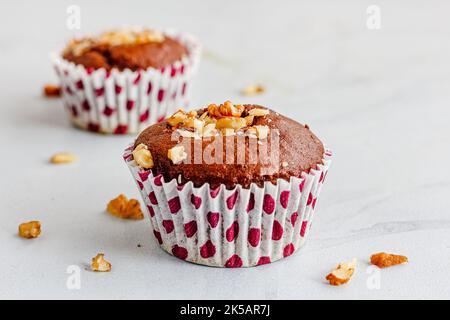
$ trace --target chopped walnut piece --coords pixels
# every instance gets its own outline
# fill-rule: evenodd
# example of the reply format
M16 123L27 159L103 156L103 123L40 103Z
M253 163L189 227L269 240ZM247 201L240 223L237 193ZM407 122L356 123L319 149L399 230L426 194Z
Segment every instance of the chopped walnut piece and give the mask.
M379 267L380 268L384 268L400 264L407 263L409 259L405 256L401 255L391 254L383 252L379 253L373 254L371 257L371 263Z
M326 280L328 280L331 285L338 286L346 283L350 280L354 273L356 266L356 260L355 257L352 261L345 263L340 263L331 273L326 276Z
M28 221L30 222L21 223L19 226L19 236L25 238L29 239L38 237L40 235L41 231L41 225L39 221Z
M54 164L64 164L71 163L77 160L77 156L71 153L65 152L60 152L55 154L50 158L50 162Z
M91 267L93 271L102 272L109 272L111 269L111 263L104 259L104 254L102 253L98 253L92 260Z
M180 163L187 158L187 154L184 150L184 146L176 146L168 150L168 157L172 162L174 164L178 164Z
M151 153L148 149L148 148L149 147L142 143L137 146L136 147L132 152L134 161L141 167L147 169L153 168L154 164L153 159Z
M47 97L60 97L61 95L61 88L60 86L47 84L47 85L44 86L44 95Z
M189 128L193 128L195 131L200 132L201 132L205 123L203 121L196 118L187 118L183 124L185 126Z
M217 117L240 117L245 109L243 105L234 105L231 101L227 101L222 104L218 106L215 104L210 104L207 109L209 114L212 116Z
M245 95L246 96L251 96L263 93L266 91L265 87L264 87L260 85L253 85L245 87L242 91L241 89L241 94Z
M151 42L162 42L165 38L164 34L158 31L149 29L140 30L124 29L120 29L122 30L107 31L94 38L98 43L102 44L106 44L114 46L116 45L137 44L143 44Z
M216 127L218 129L231 129L238 130L247 126L245 118L233 117L224 117L217 120Z
M183 110L179 110L170 117L167 119L167 123L171 126L173 127L178 125L178 124L182 123L187 119L187 115Z
M255 108L250 110L249 110L248 114L252 116L264 116L269 114L270 112L271 111L267 109Z
M141 209L139 201L135 199L128 200L125 195L122 194L117 197L109 202L107 206L107 211L111 214L117 217L125 219L141 220L144 219L144 215Z

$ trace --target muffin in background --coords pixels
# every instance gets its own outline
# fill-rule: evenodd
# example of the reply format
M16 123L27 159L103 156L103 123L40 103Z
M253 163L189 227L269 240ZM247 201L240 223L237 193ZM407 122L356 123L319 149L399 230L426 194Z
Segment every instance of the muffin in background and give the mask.
M125 151L124 158L138 186L149 213L155 238L164 250L181 259L200 264L219 267L249 267L268 263L287 257L304 245L308 234L319 194L330 164L331 153L311 131L308 127L264 107L256 105L236 105L228 101L220 105L211 104L206 108L186 113L180 110L165 121L148 127L138 137Z
M100 35L71 40L62 51L52 54L52 62L61 83L63 102L72 123L80 128L94 132L120 134L136 133L151 124L161 121L178 106L188 107L188 94L192 78L198 66L200 55L200 46L197 40L188 34L172 31L159 31L143 28L132 28L105 32Z

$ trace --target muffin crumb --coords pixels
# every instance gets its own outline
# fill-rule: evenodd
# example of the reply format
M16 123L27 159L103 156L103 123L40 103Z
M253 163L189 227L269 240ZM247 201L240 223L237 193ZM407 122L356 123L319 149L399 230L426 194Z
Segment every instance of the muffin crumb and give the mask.
M91 268L93 271L102 272L108 272L110 271L112 267L111 263L104 259L104 254L102 253L98 253L93 259L92 257Z
M326 276L326 280L328 280L330 284L334 286L338 286L346 283L350 280L354 273L356 266L356 260L354 257L350 262L342 263L339 264L331 273Z
M383 252L378 253L374 254L371 257L371 262L372 264L377 266L380 268L384 268L400 264L407 263L409 259L405 256L401 255L391 254Z
M39 221L28 221L30 222L21 223L19 226L19 236L23 238L29 239L38 237L40 235L41 231L41 225Z

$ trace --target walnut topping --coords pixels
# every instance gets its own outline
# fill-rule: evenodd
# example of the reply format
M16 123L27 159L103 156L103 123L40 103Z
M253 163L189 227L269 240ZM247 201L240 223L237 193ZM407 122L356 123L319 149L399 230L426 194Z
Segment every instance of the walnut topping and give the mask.
M193 128L194 130L198 132L202 132L203 128L204 124L205 125L204 121L200 120L199 119L190 117L185 120L183 124L187 127L189 128Z
M165 37L161 32L149 29L145 29L141 31L131 30L121 30L105 32L101 34L96 39L99 43L106 44L114 46L116 45L131 44L141 44L153 42L160 42L164 41Z
M182 124L187 118L187 114L182 110L179 110L170 117L167 121L168 124L173 127L177 126L178 124Z
M93 271L102 272L108 272L110 271L112 267L111 263L104 259L104 254L102 253L98 253L93 259L92 257L91 267Z
M216 124L216 128L219 129L233 129L236 131L243 128L247 126L245 118L235 117L223 117L219 119L218 119Z
M108 45L113 46L135 44L142 44L154 42L159 43L165 40L164 34L158 31L148 29L136 30L125 29L123 30L117 30L105 32L97 36L71 40L64 51L64 53L70 52L76 56L80 56L91 47L101 45Z
M187 154L184 150L184 146L176 146L168 150L168 157L172 162L174 164L178 164L185 160L187 158Z
M242 91L241 89L241 94L245 95L246 96L251 96L263 93L266 91L265 87L264 87L260 85L253 85L245 87Z
M50 162L54 164L64 164L71 163L77 160L77 158L74 154L66 152L60 152L55 154L50 158Z
M326 276L326 280L328 280L331 285L338 286L346 283L350 280L354 273L356 266L356 259L352 259L352 261L345 263L340 263L331 273Z
M269 114L270 112L269 110L265 109L257 108L255 108L248 111L249 115L256 116L265 116Z
M181 110L178 111L167 120L168 125L172 127L173 130L178 129L180 136L192 138L211 137L219 132L228 136L236 133L241 134L245 131L262 139L267 138L269 130L267 126L261 125L257 126L253 126L255 117L260 117L269 114L269 110L258 108L254 108L245 113L245 107L242 105L236 105L228 101L220 105L210 104L205 110L199 111L191 111L187 113Z
M59 97L61 94L61 87L56 85L51 85L49 84L44 86L44 95L47 97Z
M151 153L148 149L148 148L149 147L142 143L140 143L132 152L134 160L139 166L143 168L148 169L152 168L154 165L153 159Z
M109 202L107 206L107 211L111 214L115 216L120 218L127 219L141 220L145 217L141 209L139 201L135 199L128 200L125 195L122 194L117 197Z
M402 255L390 254L382 252L374 254L371 257L371 263L379 267L379 268L383 268L392 266L405 263L409 262L407 257Z
M29 239L38 237L40 235L41 231L41 225L39 221L30 221L25 223L21 223L19 226L19 236L25 238Z
M207 109L209 114L215 117L240 117L244 110L245 109L243 105L234 105L231 101L227 101L222 104L218 106L215 104L210 104Z

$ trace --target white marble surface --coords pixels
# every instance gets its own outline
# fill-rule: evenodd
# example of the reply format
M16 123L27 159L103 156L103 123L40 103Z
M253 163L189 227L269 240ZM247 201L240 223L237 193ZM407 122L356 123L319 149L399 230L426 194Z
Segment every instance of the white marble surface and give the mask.
M0 235L0 298L98 298L301 299L450 298L450 172L446 165L450 160L449 144L450 54L450 4L446 1L316 1L312 2L288 1L277 4L267 1L159 1L97 2L79 1L0 2L0 119L2 155L0 159L1 176ZM65 25L67 5L74 3L82 8L82 32L91 32L114 26L138 24L183 29L195 34L204 42L205 54L192 98L194 105L227 99L265 104L306 124L334 150L335 159L319 202L309 244L294 256L271 265L250 269L233 270L209 268L182 262L160 251L151 235L149 222L125 222L104 213L106 202L121 192L137 198L138 192L121 158L122 149L132 137L98 136L70 128L59 101L41 98L43 83L55 81L48 59L48 52L73 34ZM411 259L408 265L383 270L380 274L380 289L370 289L367 271L369 254L382 250L405 254ZM336 263L353 257L359 258L357 273L350 284L338 288L327 285L323 278ZM16 232L19 223L31 219L40 219L44 231L40 238L29 241L18 238ZM102 250L114 265L111 273L99 274L84 270L91 257ZM60 150L72 151L81 157L77 164L56 167L48 164L49 155ZM376 3L381 9L381 30L369 30L366 26L366 7ZM66 270L69 265L81 266L81 290L68 290ZM252 98L239 97L239 89L255 82L268 86L267 94Z

